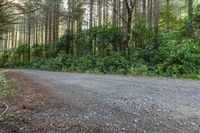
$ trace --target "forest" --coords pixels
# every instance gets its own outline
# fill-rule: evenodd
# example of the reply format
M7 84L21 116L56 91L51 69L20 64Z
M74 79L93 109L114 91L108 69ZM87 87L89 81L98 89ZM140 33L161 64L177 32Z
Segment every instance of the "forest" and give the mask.
M200 79L200 0L0 0L0 68L23 68L56 71L89 73L120 74L154 76L161 76L182 77Z

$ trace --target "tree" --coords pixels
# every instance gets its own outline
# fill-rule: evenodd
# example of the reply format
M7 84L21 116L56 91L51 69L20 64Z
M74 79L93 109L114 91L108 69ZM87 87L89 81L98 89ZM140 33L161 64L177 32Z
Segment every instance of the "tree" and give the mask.
M89 4L90 8L90 12L89 23L89 28L92 28L93 26L93 10L94 4L94 0L90 0Z
M154 7L153 12L153 20L154 34L154 48L157 49L159 48L159 24L158 26L159 22L159 0L154 0L153 3Z
M193 36L194 32L193 34L194 31L193 30L193 25L191 20L193 15L193 0L188 0L188 13L189 23L188 30L188 34L190 37Z
M13 8L12 8L14 3L12 2L14 1L1 0L0 3L0 36L1 34L0 39L2 39L2 34L8 32L8 30L12 28L15 23L16 18L13 11L15 9Z
M101 26L102 24L102 0L98 0L98 25Z
M45 44L45 49L46 57L52 57L57 49L59 43L65 46L66 53L74 56L82 54L81 47L83 47L89 53L97 54L108 50L108 49L114 52L121 52L128 59L130 60L131 52L137 48L145 48L146 45L158 49L160 44L162 41L160 36L167 31L169 35L173 30L177 30L183 22L182 19L187 12L190 21L192 17L193 7L198 2L191 0L187 0L187 6L184 5L186 1L182 0L181 1L175 0L174 1L168 0L33 0L19 0L18 6L20 10L15 10L11 7L18 5L8 0L0 0L0 31L1 38L5 38L0 43L6 47L10 48L24 44L27 44L29 51L29 58L31 58L31 48L35 49L39 48L44 49L42 44ZM187 29L188 36L193 37L194 33L191 21L188 22ZM19 13L20 18L13 17L15 13ZM63 37L59 38L62 34L66 34ZM78 37L82 39L81 41L77 40ZM112 41L115 37L116 42ZM61 40L66 43L60 43ZM5 17L7 15L10 17Z
M117 26L117 12L116 14L117 10L117 0L113 0L113 9L112 13L113 11L112 16L112 24L113 26Z
M127 57L130 58L130 54L129 47L128 45L131 38L131 34L132 22L132 17L134 9L136 5L136 0L124 0L124 7L126 8L125 11L127 11L126 15L127 13L126 27L122 27L124 28L124 34L123 43L125 46L125 47L124 51Z

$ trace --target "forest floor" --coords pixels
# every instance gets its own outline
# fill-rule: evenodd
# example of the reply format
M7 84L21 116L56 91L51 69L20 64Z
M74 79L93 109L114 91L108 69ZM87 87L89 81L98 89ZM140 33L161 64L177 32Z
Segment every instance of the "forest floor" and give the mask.
M129 133L136 132L140 133L171 132L177 133L182 132L200 132L200 81L187 80L181 79L143 77L110 76L106 75L78 74L54 72L50 72L26 70L3 70L6 76L9 84L14 88L16 95L11 98L3 99L1 100L8 105L9 109L6 114L0 120L0 132L36 132L40 133L49 132L53 133L80 132L99 133L110 132Z

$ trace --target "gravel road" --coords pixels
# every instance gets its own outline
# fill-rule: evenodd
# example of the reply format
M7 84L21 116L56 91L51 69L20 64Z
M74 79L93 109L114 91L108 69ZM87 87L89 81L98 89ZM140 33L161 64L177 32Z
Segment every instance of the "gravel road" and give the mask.
M170 133L168 132L193 133L200 133L200 81L197 81L178 79L143 77L135 77L117 76L103 75L81 74L76 74L56 72L50 72L26 70L11 70L17 73L21 73L33 79L34 81L46 86L55 91L55 95L60 99L69 103L75 111L79 110L79 112L73 115L67 114L69 115L60 114L61 119L78 121L84 123L94 123L103 125L107 132L131 132L129 133L135 132L148 133L163 132Z

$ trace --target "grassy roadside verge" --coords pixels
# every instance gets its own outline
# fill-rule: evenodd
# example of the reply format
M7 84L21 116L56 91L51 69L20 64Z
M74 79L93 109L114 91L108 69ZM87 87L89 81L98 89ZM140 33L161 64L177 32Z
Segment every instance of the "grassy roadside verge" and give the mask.
M10 102L13 98L17 96L17 90L14 86L9 84L8 80L5 75L1 70L0 72L0 131L1 133L1 129L4 125L6 123L10 121L12 121L12 120L14 116L14 114L12 110L11 109Z
M6 78L5 74L1 71L0 72L0 92L1 90L0 96L0 100L4 100L9 99L14 97L16 93L16 90L14 86L9 84L7 81L10 80Z
M10 109L8 111L1 120L0 125L0 133L21 133L34 132L38 133L53 132L74 132L75 130L78 132L86 132L90 133L91 132L100 133L104 132L104 126L91 123L86 123L73 120L66 120L65 117L60 117L60 114L68 114L72 116L77 112L79 112L79 110L76 111L71 104L58 98L54 96L55 92L51 89L36 82L31 78L27 76L20 73L9 71L5 72L7 85L8 84L15 87L10 87L12 91L14 88L14 95L8 96L3 96L0 100L8 104ZM51 116L48 119L47 116Z

